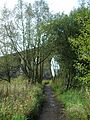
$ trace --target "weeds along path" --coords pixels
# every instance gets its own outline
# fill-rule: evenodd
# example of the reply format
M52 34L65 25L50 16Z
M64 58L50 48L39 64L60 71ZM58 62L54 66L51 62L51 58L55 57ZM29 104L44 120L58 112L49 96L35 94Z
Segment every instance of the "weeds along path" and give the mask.
M55 98L50 86L46 85L48 86L45 86L45 91L44 89L45 93L45 102L40 116L39 120L65 120L64 109L63 111L64 107L62 103L58 103L55 99Z

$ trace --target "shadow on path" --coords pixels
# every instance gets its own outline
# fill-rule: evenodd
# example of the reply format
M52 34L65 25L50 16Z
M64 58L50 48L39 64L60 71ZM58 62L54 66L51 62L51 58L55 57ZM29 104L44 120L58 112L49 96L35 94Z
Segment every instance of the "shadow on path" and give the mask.
M65 116L64 112L63 108L64 110L64 105L62 103L58 103L55 99L55 98L50 86L46 85L48 86L45 86L45 91L44 89L45 93L45 102L40 116L39 120L65 120Z

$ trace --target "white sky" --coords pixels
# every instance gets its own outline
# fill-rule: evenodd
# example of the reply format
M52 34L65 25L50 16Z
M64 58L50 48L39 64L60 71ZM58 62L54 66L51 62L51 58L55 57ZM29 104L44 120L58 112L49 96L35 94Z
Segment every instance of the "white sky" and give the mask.
M46 0L49 5L50 11L54 12L52 13L63 12L64 10L64 13L68 14L72 9L77 7L78 5L78 0ZM12 8L13 8L17 1L18 0L0 0L0 9L2 9L4 5L5 3L7 7ZM35 0L24 0L25 2L29 2L33 3Z

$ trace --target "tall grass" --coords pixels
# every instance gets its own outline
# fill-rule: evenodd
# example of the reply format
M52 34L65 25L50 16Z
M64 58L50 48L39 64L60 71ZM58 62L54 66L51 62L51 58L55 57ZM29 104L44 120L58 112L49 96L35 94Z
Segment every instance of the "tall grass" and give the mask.
M32 117L33 120L33 116L34 112L37 112L39 108L40 104L41 101L42 103L42 95L43 97L42 92L42 88L41 86L37 84L38 85L29 85L27 81L28 80L23 80L20 78L17 80L15 80L11 81L11 84L5 81L0 81L0 120L25 120L27 115L29 114L29 117Z
M52 84L55 93L57 97L58 100L63 102L65 106L67 118L67 120L90 120L90 93L87 89L87 91L76 90L72 89L62 93L61 90L61 86L57 85L59 84L54 84L53 86Z

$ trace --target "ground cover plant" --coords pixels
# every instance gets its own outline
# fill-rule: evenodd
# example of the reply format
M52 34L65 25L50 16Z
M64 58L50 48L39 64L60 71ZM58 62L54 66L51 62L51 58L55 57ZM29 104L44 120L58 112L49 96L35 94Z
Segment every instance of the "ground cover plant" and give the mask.
M90 93L88 88L87 91L79 90L72 89L67 91L63 91L63 93L60 86L60 83L59 85L54 83L52 86L54 87L52 87L56 95L58 100L63 102L65 106L66 116L67 114L67 120L90 120Z
M20 77L18 80L14 80L9 83L6 81L0 81L0 120L25 120L27 119L27 115L31 119L33 120L34 115L37 115L37 113L39 109L40 105L42 101L42 89L41 85L32 85L28 84L27 80L22 80Z

